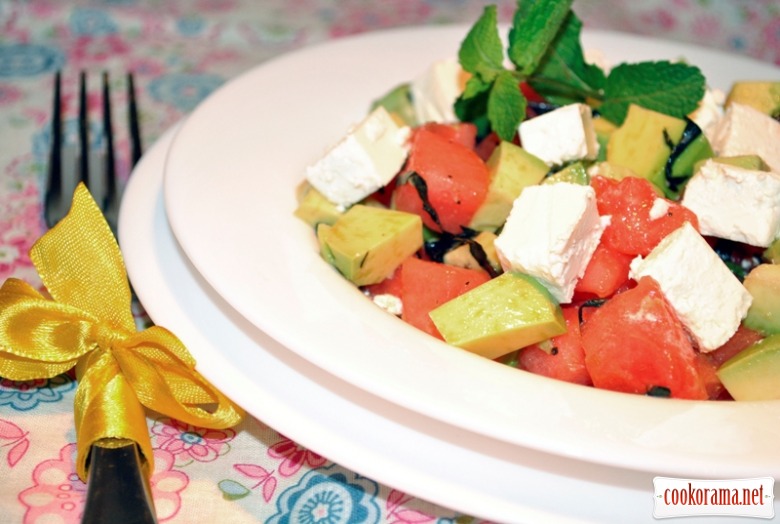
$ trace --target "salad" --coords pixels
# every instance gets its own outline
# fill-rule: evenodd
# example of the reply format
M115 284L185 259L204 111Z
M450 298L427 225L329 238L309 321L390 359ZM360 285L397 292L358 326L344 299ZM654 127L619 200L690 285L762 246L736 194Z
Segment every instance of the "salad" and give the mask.
M489 6L462 41L457 60L444 59L377 99L367 116L307 170L306 180L299 186L297 216L315 228L322 257L380 306L421 330L452 345L527 371L596 388L673 398L757 400L780 398L780 264L780 151L780 81L735 82L727 95L710 89L695 65L664 61L609 65L588 60L579 40L581 25L569 2L539 1L518 6L505 47L498 31L495 7Z

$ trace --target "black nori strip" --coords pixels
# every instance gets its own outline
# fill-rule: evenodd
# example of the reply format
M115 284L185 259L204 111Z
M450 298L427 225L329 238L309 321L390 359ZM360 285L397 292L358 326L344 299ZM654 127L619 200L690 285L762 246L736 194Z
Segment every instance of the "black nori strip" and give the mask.
M663 386L654 385L647 389L647 396L650 396L662 398L667 398L671 397L671 392L670 388Z
M488 273L491 278L495 278L498 274L489 262L483 247L476 241L472 238L477 232L468 228L462 227L463 233L456 235L444 232L437 239L425 242L424 246L425 252L431 260L438 262L443 262L446 253L465 244L469 246L470 253L482 268Z
M591 299L586 301L582 303L578 309L578 317L579 325L582 325L584 322L583 318L582 313L583 308L588 307L592 307L596 308L600 307L609 300L605 298L600 298L598 299Z
M531 110L535 116L538 116L552 111L561 107L560 105L554 104L547 102L527 101L527 108Z
M481 244L475 240L469 239L467 241L470 253L483 269L489 274L490 278L495 278L498 274L489 262L486 254Z
M407 180L413 185L422 201L424 211L426 211L437 226L442 230L443 230L440 220L436 211L431 204L428 198L427 187L426 181L416 172L412 171L408 176Z
M665 129L664 132L664 139L667 145L671 150L670 155L665 165L664 170L665 177L670 190L677 191L678 187L689 177L685 176L677 177L672 174L672 170L675 163L679 157L691 143L699 137L702 133L701 128L692 120L686 117L686 126L682 134L680 141L675 145L671 140Z

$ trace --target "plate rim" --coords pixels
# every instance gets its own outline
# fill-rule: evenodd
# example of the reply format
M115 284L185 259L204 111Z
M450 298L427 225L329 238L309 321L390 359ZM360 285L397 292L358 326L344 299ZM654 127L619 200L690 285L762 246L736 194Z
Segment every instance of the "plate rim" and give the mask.
M483 439L472 442L472 435L461 430L453 435L448 426L416 417L412 423L404 417L404 424L381 426L386 414L381 408L387 401L346 394L357 388L348 385L344 391L340 380L317 368L310 374L298 368L299 358L289 350L267 347L276 343L218 299L208 294L211 290L181 253L168 227L160 201L161 181L155 192L154 173L173 132L173 127L149 149L135 169L120 210L119 237L131 280L152 319L176 332L197 360L197 369L206 376L214 377L228 396L246 405L249 413L311 450L334 458L338 464L446 508L498 522L508 522L521 516L535 521L582 522L590 510L582 505L600 496L616 502L610 505L609 518L596 508L593 518L603 522L623 522L630 513L632 521L653 521L649 512L636 513L652 495L652 477L641 472L619 471L597 465L574 463L567 458L511 449L507 456L494 450L487 466L483 460ZM317 419L314 413L320 406L289 404L290 390L272 389L266 384L219 381L219 373L236 367L237 363L214 347L212 335L245 345L247 350L269 353L275 374L287 373L286 379L313 383L320 393L318 400L332 395L349 409L360 409L374 416L362 431L353 426L332 428ZM552 510L529 507L535 500L532 494L540 476L549 475L557 489L579 498L567 515L561 515L559 503ZM484 475L492 481L467 484L446 469L453 460L466 477ZM441 440L451 445L447 463L424 460L433 446L441 456ZM392 441L401 443L391 453L375 433L393 430ZM502 487L502 482L520 485L529 483L512 496L512 488ZM496 475L497 461L515 476ZM208 314L202 313L202 307L186 310L201 300L207 302ZM505 444L488 441L491 447ZM402 415L394 414L392 420L399 420ZM265 401L258 404L256 394ZM577 475L567 474L576 469Z
M220 88L201 104L188 118L175 137L166 164L164 188L166 206L174 234L194 266L220 294L249 320L285 345L326 370L354 384L429 416L437 417L446 422L520 445L575 458L589 459L600 463L643 470L659 468L658 460L664 463L664 471L683 473L714 473L713 467L709 462L716 454L710 453L696 459L669 454L670 443L638 446L647 454L641 458L630 456L637 451L637 442L650 437L644 434L630 435L617 442L599 442L597 457L592 456L594 441L588 444L543 440L539 435L518 437L510 434L510 428L505 427L497 434L476 414L471 412L464 418L462 413L448 413L446 418L435 412L436 406L422 407L407 395L398 396L387 388L377 393L368 380L353 368L335 366L301 347L301 334L282 333L278 328L251 311L245 296L237 300L236 290L225 284L224 277L215 272L212 259L204 256L204 246L194 246L193 232L187 230L187 219L193 219L192 210L182 206L187 199L182 198L183 177L187 143L193 133L196 137L204 129L192 130L205 125L200 120L211 114L236 90L241 92L242 86L260 76L310 56L373 44L378 40L406 39L423 34L428 39L433 31L440 36L446 32L462 31L465 26L452 26L403 28L359 35L305 48L279 57L249 70ZM557 384L553 387L540 383L540 377L527 376L525 380L532 382L546 394L574 396L571 388L597 403L607 394L613 404L622 405L628 402L639 404L651 414L666 423L670 423L670 419L687 416L697 423L712 416L724 416L712 412L720 411L729 416L736 416L735 410L723 409L707 403L673 400L661 400L667 403L662 408L657 399L638 399L632 396L618 394L596 390L583 391L580 386ZM641 36L605 31L586 31L582 31L584 41L602 38L616 38L646 45L671 45L667 42ZM740 413L766 414L767 410L774 416L780 415L780 402L763 403L741 403ZM728 56L745 64L752 61L704 48L674 43L674 48L687 49L718 59ZM748 470L754 472L763 471L753 455L750 462L726 467L721 464L716 471L742 472ZM439 341L424 344L432 352L440 351ZM780 472L780 459L772 467L774 473ZM461 365L464 359L479 357L458 355ZM545 433L544 438L556 440L554 436ZM545 422L560 422L554 416ZM752 65L769 66L760 62L753 61ZM532 415L546 417L537 410ZM373 313L372 320L378 320L378 315ZM579 401L574 406L582 407L583 402ZM581 425L575 425L566 429L575 429ZM562 450L561 443L569 444ZM565 407L570 407L571 397Z

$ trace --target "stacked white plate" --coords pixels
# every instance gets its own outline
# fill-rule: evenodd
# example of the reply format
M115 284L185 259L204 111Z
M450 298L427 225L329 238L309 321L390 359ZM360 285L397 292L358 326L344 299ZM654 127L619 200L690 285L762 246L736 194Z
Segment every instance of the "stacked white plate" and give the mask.
M453 348L423 334L377 308L319 258L314 232L294 216L296 185L303 179L305 168L364 116L373 98L420 73L433 61L454 55L468 27L443 27L389 31L346 39L299 51L253 69L222 87L150 149L139 164L126 191L120 219L119 238L133 286L152 319L176 333L194 354L201 373L249 412L283 434L350 469L408 493L469 514L501 522L540 521L653 522L653 477L660 475L694 478L735 478L780 476L780 403L689 402L619 394L557 382L512 369ZM602 50L613 62L682 58L701 67L712 86L727 90L735 79L780 79L780 71L768 65L708 50L620 34L585 31L584 46Z

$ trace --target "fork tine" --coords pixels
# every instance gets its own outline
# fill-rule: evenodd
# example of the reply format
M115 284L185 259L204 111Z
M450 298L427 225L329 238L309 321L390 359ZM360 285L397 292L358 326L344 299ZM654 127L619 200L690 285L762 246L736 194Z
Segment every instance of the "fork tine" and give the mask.
M102 95L103 125L105 141L105 175L103 181L105 185L103 208L107 211L112 208L117 191L116 174L112 119L109 80L109 76L108 72L103 72L102 77ZM112 228L115 231L115 223L112 223L113 216L107 217Z
M142 154L142 144L140 132L139 119L137 107L134 76L131 71L127 75L128 116L128 120L130 132L131 154L131 168L136 165Z
M89 133L86 72L81 70L79 84L79 115L78 119L80 159L79 170L80 180L87 185L89 184Z
M53 212L56 201L60 198L62 190L62 121L61 94L61 72L57 71L55 75L54 84L54 92L51 123L51 145L48 169L48 178L45 191L44 212L44 218L47 225L50 228L56 223L57 219Z

